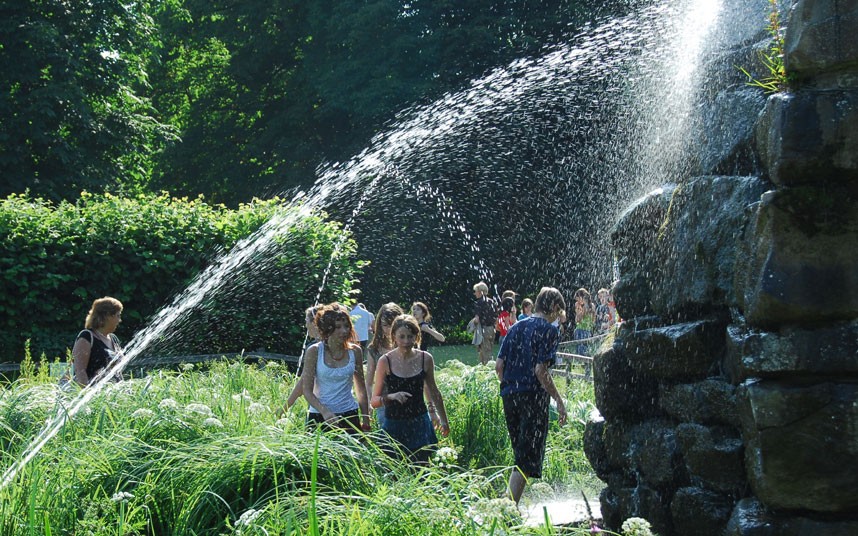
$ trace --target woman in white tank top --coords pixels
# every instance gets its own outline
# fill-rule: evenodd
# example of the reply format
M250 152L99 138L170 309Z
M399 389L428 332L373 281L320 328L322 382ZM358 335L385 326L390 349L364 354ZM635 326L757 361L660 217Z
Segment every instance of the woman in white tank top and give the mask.
M355 336L348 310L338 303L332 303L319 309L314 320L322 340L306 350L303 374L301 378L304 395L309 404L308 424L326 424L356 432L362 429L368 431L370 427L367 396L363 368L363 356L360 346L353 343Z

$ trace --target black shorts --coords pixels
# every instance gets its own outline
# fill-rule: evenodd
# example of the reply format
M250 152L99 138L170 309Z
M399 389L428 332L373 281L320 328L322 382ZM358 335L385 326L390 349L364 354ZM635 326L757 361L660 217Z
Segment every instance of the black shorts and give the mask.
M344 429L350 433L357 434L361 433L361 417L358 410L356 409L351 411L335 415L339 418L331 423L326 423L324 418L320 413L308 412L307 417L307 425L309 429L316 426L327 426Z
M541 478L547 435L549 419L549 394L542 390L535 392L522 392L510 394L502 397L505 417L515 459L515 463L523 474L530 478Z

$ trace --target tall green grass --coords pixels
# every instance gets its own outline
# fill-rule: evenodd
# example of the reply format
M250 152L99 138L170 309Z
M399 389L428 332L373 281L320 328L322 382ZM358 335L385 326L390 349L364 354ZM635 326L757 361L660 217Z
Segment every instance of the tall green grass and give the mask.
M438 382L447 403L452 434L441 443L458 451L457 468L412 467L381 452L379 432L358 438L339 432L307 432L304 428L304 404L282 417L276 415L296 379L283 367L270 363L263 368L219 361L208 368L162 373L106 386L0 493L0 536L43 534L141 535L308 534L428 535L433 534L543 534L564 532L551 527L525 527L503 499L511 456L493 371L486 367L470 367L453 360L438 371ZM0 466L11 467L45 423L67 407L75 394L59 390L52 381L34 371L0 391ZM595 480L581 450L582 423L562 427L553 426L546 460L545 483L557 490ZM572 398L567 405L592 403L592 386L562 386Z

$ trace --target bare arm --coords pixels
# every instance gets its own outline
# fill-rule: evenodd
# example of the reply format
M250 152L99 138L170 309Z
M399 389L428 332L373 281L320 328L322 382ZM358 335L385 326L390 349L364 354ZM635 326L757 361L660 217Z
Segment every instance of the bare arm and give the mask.
M421 331L430 335L435 339L440 342L444 342L446 340L445 336L438 331L431 327L427 324L421 325Z
M503 358L499 357L496 361L495 367L495 371L499 380L502 381L503 377L505 361Z
M335 416L319 399L314 392L316 371L318 358L318 345L313 345L307 350L305 358L304 369L301 379L303 392L305 398L310 406L316 409L323 417L327 421L333 420Z
M369 412L366 385L363 368L363 356L362 349L356 345L353 349L355 356L354 388L361 414L362 426L367 431L370 425L369 418Z
M567 419L567 414L564 402L558 391L544 362L539 362L535 367L535 375L542 386L555 401L557 406L558 416L558 421L561 426L564 425Z
M376 362L372 350L368 348L366 355L366 361L367 365L365 378L366 392L371 399L375 382Z
M371 400L371 406L374 408L381 408L384 404L382 392L385 376L388 372L388 364L386 356L381 356L378 361L375 370L375 375Z
M82 386L86 386L90 381L86 371L90 357L92 344L84 338L81 337L76 340L72 350L74 371L74 378L76 382Z
M439 420L438 427L444 437L449 436L449 424L442 396L437 386L434 376L435 365L433 357L427 352L425 364L425 386L431 395L430 402L434 404L437 415Z

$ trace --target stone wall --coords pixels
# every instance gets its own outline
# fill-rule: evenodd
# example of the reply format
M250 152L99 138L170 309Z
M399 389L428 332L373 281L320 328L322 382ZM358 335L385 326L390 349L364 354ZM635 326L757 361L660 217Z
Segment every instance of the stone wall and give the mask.
M628 208L612 235L621 275L614 291L620 313L625 319L612 348L595 357L596 402L603 419L588 425L584 447L597 473L607 486L600 499L606 525L615 531L626 517L645 516L661 535L858 535L858 0L798 0L789 12L785 62L794 80L789 92L772 96L764 103L754 130L742 126L722 154L698 159L710 163L704 172L744 169L759 162L764 172L747 176L703 175L659 189Z

